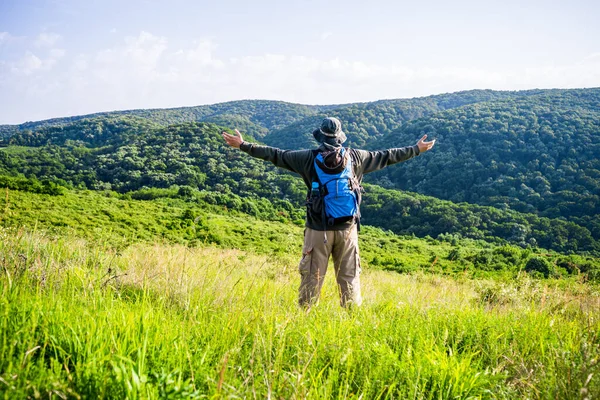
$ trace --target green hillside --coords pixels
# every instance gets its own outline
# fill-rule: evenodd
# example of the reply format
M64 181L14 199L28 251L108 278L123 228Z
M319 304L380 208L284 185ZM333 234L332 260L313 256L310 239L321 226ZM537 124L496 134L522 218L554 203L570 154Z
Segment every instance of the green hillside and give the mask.
M450 110L411 122L371 144L371 148L393 147L399 143L409 143L424 133L438 140L435 149L427 156L398 168L391 168L369 176L368 181L390 188L415 191L451 201L475 203L505 209L509 208L552 218L565 218L588 228L596 239L600 238L600 160L600 89L562 91L559 95L549 94L470 105Z
M271 219L276 211L280 218L301 222L306 189L300 179L271 165L226 146L220 135L221 128L212 124L192 123L159 127L130 118L120 119L99 117L64 127L45 128L32 134L22 133L10 138L11 143L27 144L33 147L10 147L0 150L0 172L13 177L26 176L72 188L83 188L99 190L113 190L123 193L132 192L140 198L161 197L160 189L171 190L184 196L198 188L204 191L202 195L209 202L226 204L230 207L257 216ZM536 246L568 252L595 252L600 250L599 244L586 229L572 222L465 204L458 205L428 197L405 194L395 191L369 187L364 197L364 223L401 233L435 237L448 233L470 238L517 243L523 246ZM3 178L1 186L43 193L55 190L48 182L45 186L13 178Z
M600 167L596 156L600 151L600 89L513 92L473 91L406 100L394 100L348 105L330 112L342 118L351 144L365 143L367 148L390 147L412 143L425 132L439 140L432 153L369 176L365 179L389 190L370 187L365 197L365 222L401 234L436 237L448 233L476 239L497 240L570 252L597 252L600 241L599 197ZM248 130L257 138L270 131L262 140L269 142L276 136L292 147L295 140L309 140L294 129L303 124L318 124L320 109L278 102L242 101L191 109L169 110L140 110L138 116L100 116L52 126L43 122L36 129L20 131L1 141L0 173L5 174L4 185L39 192L57 191L52 185L121 192L147 191L137 196L152 198L154 189L203 190L208 197L227 198L232 207L257 216L272 218L269 208L278 209L282 218L298 222L301 218L306 189L299 179L268 164L226 147L219 134L221 127L210 123L167 124L183 110L197 110L197 117ZM393 191L389 189L410 190L452 202ZM289 136L281 134L278 123L287 125ZM314 116L292 123L308 112ZM28 177L40 181L29 188ZM13 178L28 178L18 182Z
M343 130L347 133L348 139L345 145L351 147L363 147L368 145L380 136L393 131L409 121L433 114L437 112L458 107L469 104L508 98L532 96L542 92L538 90L513 92L507 91L477 90L466 91L411 99L384 100L368 103L355 104L310 116L289 125L282 129L273 131L264 137L263 141L269 145L286 149L298 149L314 147L315 142L311 134L325 116L333 116L338 118L342 123ZM412 138L409 144L416 140ZM395 147L401 146L397 143Z
M169 109L146 109L106 112L33 122L28 122L18 125L0 125L0 138L10 136L22 131L33 131L45 128L66 126L75 122L100 117L121 117L125 116L138 117L165 126L178 123L208 121L230 126L237 126L257 138L264 136L270 130L282 128L304 117L341 106L312 106L275 101L255 100L242 100L203 106L173 108Z
M138 243L182 244L191 247L216 246L225 249L237 249L259 254L297 257L301 252L303 227L282 218L283 210L272 207L259 207L264 211L260 216L249 214L227 197L216 198L202 192L192 192L186 197L179 196L177 191L162 191L162 197L140 201L148 192L136 192L123 195L113 192L63 190L59 193L36 193L14 190L5 190L0 197L0 226L18 232L36 231L51 238L69 237L80 238L115 249L123 249ZM539 277L569 278L600 283L600 259L589 256L572 255L568 256L541 248L524 249L518 246L492 243L480 240L464 239L452 234L440 235L438 239L415 237L411 235L402 236L371 226L363 226L360 236L361 259L367 269L383 269L402 273L416 271L466 277L484 277L506 280L514 279L537 262L544 268ZM367 215L372 210L367 206Z

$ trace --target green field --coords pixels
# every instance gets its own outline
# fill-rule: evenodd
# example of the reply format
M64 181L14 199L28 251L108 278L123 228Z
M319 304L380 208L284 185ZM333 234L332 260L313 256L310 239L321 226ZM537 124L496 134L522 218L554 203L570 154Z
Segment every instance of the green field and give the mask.
M5 398L44 397L99 398L268 398L579 398L580 393L600 394L597 377L600 352L598 292L586 285L572 284L566 289L524 277L509 284L485 280L458 280L419 273L404 275L367 269L363 275L365 307L349 311L339 308L333 279L328 279L320 304L308 313L296 307L297 274L293 255L261 256L236 250L165 245L137 244L119 252L78 239L50 239L37 235L2 232L3 270L1 293L1 390Z
M4 398L420 398L430 399L525 398L595 398L599 396L600 298L597 285L586 274L560 276L561 254L465 241L404 238L368 226L361 232L364 307L348 310L340 309L333 277L328 277L320 303L309 312L296 307L298 280L297 265L302 228L290 223L267 222L217 207L197 205L177 199L138 201L86 191L53 196L7 190L0 201L0 261L3 267L0 282L0 392ZM546 257L558 272L548 279L534 279L522 269L531 257ZM597 263L595 259L572 256L572 262ZM488 269L482 269L477 260L489 254Z

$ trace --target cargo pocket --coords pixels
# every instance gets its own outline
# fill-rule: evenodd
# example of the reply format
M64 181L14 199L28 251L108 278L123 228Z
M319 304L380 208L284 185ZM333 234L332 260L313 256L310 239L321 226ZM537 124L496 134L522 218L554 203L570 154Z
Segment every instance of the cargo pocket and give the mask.
M355 275L353 276L357 277L360 276L360 275L362 271L360 260L360 258L358 246L357 246L354 251L355 251Z
M299 264L299 271L301 275L307 275L311 273L312 259L312 253L313 247L308 247L310 248L304 248L303 251L302 258Z

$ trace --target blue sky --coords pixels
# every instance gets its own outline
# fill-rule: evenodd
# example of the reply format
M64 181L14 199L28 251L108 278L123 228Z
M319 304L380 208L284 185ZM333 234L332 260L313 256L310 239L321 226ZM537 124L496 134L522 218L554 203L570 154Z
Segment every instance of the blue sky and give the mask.
M269 99L312 104L324 104L411 97L478 88L510 90L537 88L600 87L600 2L594 1L383 1L206 1L22 0L0 0L0 123L14 123L56 117L122 109L176 107L242 99Z

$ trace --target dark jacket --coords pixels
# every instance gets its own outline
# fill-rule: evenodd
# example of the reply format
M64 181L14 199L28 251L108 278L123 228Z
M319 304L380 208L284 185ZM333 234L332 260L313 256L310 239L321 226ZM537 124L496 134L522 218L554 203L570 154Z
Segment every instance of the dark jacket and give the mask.
M282 150L274 147L258 145L251 143L243 142L239 149L254 157L272 162L276 166L299 174L310 191L312 178L311 173L315 156L313 150ZM370 151L350 149L354 171L357 181L361 183L364 175L382 169L387 166L402 162L419 155L418 145L377 151ZM320 214L307 209L306 227L316 230L323 230L324 226ZM332 226L327 226L327 230L340 230L348 228L354 221L350 221ZM323 143L318 149L320 152L330 150L336 147Z

